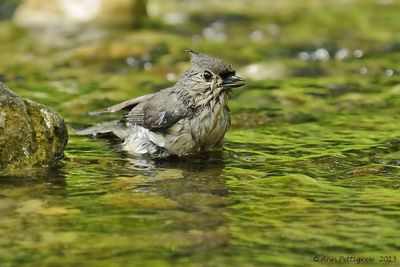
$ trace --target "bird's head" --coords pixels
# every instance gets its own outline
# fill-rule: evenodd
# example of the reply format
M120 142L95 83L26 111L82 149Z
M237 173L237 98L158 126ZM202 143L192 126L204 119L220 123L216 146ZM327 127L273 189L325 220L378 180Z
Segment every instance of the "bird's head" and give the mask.
M244 79L236 75L235 71L230 64L226 64L221 60L190 50L186 50L190 53L191 57L192 68L187 71L180 79L181 85L192 94L201 94L205 96L210 95L217 96L223 93L229 92L233 88L244 86Z

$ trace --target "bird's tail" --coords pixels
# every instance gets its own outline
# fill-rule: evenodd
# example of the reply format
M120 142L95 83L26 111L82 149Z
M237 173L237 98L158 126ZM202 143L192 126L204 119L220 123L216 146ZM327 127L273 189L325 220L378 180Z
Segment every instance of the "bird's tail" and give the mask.
M95 135L93 136L102 135L113 134L118 137L118 138L123 139L127 136L127 130L122 126L120 121L116 120L114 121L106 122L98 124L95 125L90 127L78 130L75 130L75 134L78 135Z

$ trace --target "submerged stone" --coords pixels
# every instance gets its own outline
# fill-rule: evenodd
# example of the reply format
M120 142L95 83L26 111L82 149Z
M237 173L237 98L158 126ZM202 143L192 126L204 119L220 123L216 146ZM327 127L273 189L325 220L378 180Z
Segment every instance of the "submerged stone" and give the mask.
M67 129L62 118L47 107L22 98L16 95L9 89L5 85L0 82L0 174L9 173L22 173L24 169L49 166L63 157L63 152L68 139Z

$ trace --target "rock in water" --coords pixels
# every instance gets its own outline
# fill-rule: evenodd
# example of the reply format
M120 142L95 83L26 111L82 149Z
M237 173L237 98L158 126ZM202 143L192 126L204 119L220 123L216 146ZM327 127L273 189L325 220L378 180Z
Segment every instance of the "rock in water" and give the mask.
M22 0L14 15L14 22L19 26L30 29L35 28L62 28L70 26L81 26L86 23L112 26L133 25L139 23L148 16L146 6L148 0L115 0L111 1L105 0Z
M10 89L0 82L0 174L17 173L29 168L44 167L51 165L63 157L63 152L68 139L67 129L62 118L47 107L22 98L13 93Z
M18 0L19 5L16 10L13 16L13 22L18 26L28 30L32 35L36 42L47 46L62 47L71 47L79 44L97 41L106 37L110 31L114 33L115 27L128 28L141 26L147 17L147 0L43 0Z

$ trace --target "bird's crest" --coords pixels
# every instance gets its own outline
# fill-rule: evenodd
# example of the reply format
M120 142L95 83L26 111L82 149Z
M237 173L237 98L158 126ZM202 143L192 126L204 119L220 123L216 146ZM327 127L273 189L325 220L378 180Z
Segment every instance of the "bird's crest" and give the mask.
M190 54L191 58L191 64L192 62L194 68L198 68L206 70L209 70L216 74L218 74L228 72L232 72L233 70L232 66L230 64L226 64L226 63L219 59L214 58L205 54L200 53L192 50L190 49L185 50Z

